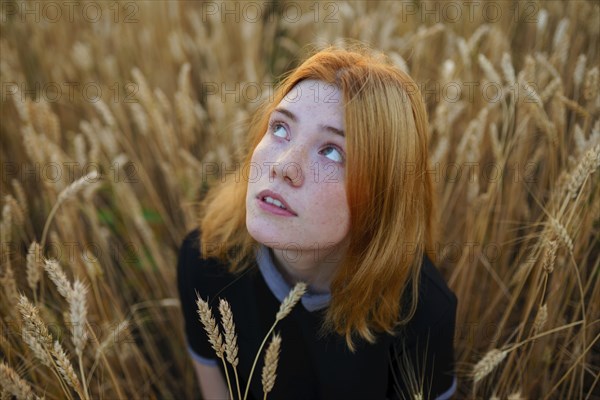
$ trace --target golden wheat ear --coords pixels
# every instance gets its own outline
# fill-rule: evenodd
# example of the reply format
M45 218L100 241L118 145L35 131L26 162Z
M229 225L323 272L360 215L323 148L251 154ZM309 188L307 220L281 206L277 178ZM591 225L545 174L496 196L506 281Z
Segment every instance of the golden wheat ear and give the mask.
M215 351L219 359L221 359L223 366L230 396L234 396L231 394L233 393L229 376L228 370L225 359L226 346L224 342L220 331L208 303L199 296L197 296L197 310L201 321L207 334L212 347ZM236 372L236 378L237 376L237 370Z
M203 324L205 330L208 335L209 342L219 358L223 358L225 347L223 343L223 339L213 316L210 308L207 302L202 299L203 298L198 297L196 302L197 306L197 311L199 315L201 323Z
M21 378L15 370L3 362L0 362L0 382L3 392L5 391L19 399L30 399L34 398L33 392L31 387L25 380ZM40 397L35 396L36 400Z
M287 316L305 293L307 289L306 283L302 282L298 282L288 294L281 304L276 316L275 321L265 336L256 354L248 379L243 399L245 400L247 397L251 381L258 359L267 340L273 331L278 322Z
M221 316L221 324L224 328L225 340L225 349L227 361L233 366L236 382L236 386L238 394L238 398L241 399L241 392L239 384L239 380L237 370L237 366L239 362L238 353L237 336L235 332L235 325L233 321L233 313L229 304L226 300L220 298L219 309Z
M272 339L266 351L264 364L262 372L262 382L264 394L266 399L267 394L273 389L276 377L276 372L279 359L279 354L281 346L281 338L279 334L276 333L272 335Z
M493 349L486 353L482 359L473 367L473 380L476 385L478 383L488 375L507 357L508 351L506 350Z

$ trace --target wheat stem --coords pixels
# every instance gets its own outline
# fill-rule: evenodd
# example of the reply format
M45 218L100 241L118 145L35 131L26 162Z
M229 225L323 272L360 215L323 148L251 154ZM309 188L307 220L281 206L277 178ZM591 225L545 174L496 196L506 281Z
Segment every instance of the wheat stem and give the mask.
M40 247L44 250L47 235L50 224L55 214L62 203L68 199L76 194L82 188L91 182L95 182L99 177L98 171L94 170L83 177L73 182L60 193L56 202L50 212L46 220L43 231L42 236L40 243Z
M232 398L233 393L226 363L225 354L225 346L220 332L208 303L198 296L197 299L197 311L204 328L208 335L209 342L210 342L218 357L222 361L225 373L230 396Z
M225 334L225 349L228 362L233 366L236 380L236 384L238 395L238 399L241 399L241 394L237 372L237 366L239 361L237 355L238 351L237 342L237 337L235 333L235 326L233 320L233 314L229 304L225 299L220 299L219 310L222 316L221 323L224 328Z
M298 282L281 304L275 321L265 336L256 354L248 379L243 400L247 399L248 392L250 387L251 379L259 357L266 342L278 322L284 318L290 313L292 309L304 294L307 288L306 283L302 282Z

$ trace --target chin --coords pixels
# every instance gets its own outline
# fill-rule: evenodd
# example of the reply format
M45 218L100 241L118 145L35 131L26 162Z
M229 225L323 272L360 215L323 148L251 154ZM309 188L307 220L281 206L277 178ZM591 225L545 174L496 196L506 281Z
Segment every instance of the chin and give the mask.
M264 244L268 244L269 247L274 248L281 248L292 241L286 236L286 232L282 232L281 229L269 221L265 221L258 218L254 218L251 220L247 220L246 227L249 234L258 242Z
M272 231L274 227L269 227L266 222L262 221L256 217L251 218L247 218L246 223L246 227L248 232L256 241L260 243L273 242L277 236L276 232Z

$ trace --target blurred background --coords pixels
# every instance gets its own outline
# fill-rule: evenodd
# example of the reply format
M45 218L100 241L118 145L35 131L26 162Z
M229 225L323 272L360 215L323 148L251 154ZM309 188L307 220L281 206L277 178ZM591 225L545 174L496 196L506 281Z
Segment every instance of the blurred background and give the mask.
M249 120L261 102L268 101L281 75L296 66L311 50L356 38L386 53L394 64L410 73L422 90L429 114L431 170L439 197L437 263L459 300L456 344L458 398L599 399L600 361L600 216L600 134L599 57L600 7L597 1L446 1L276 1L272 2L128 1L2 1L0 11L0 155L1 159L0 374L2 398L39 396L48 399L105 398L200 399L185 344L175 282L177 251L183 236L196 225L198 199L222 176L233 178Z

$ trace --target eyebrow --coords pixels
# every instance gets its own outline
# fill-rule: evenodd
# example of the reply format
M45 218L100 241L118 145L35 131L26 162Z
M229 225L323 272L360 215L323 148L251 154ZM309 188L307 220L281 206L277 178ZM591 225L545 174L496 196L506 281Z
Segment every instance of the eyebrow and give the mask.
M298 119L295 114L294 114L290 111L284 108L278 107L272 111L281 113L285 115L291 120L294 122L298 122ZM319 127L334 134L338 135L342 137L346 137L344 131L334 127L327 125L319 125Z

